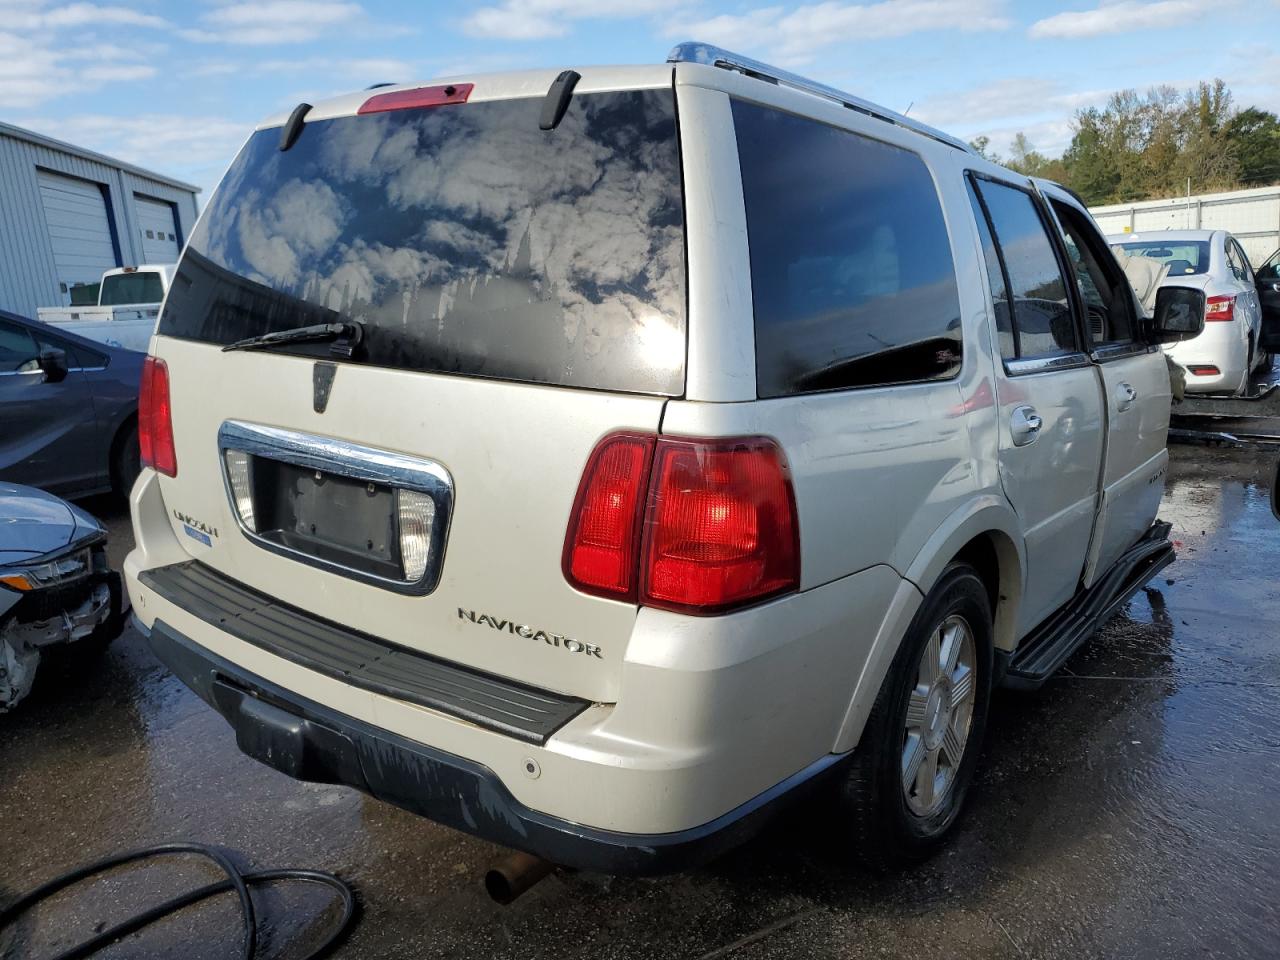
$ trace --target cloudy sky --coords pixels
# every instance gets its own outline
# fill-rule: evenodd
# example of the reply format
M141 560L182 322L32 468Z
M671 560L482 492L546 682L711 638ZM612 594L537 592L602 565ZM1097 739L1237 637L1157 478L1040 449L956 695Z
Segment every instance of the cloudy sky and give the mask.
M710 41L805 73L969 138L985 133L1001 149L1021 129L1042 152L1058 153L1070 138L1070 117L1079 106L1102 102L1114 89L1169 83L1181 87L1218 75L1228 81L1240 102L1280 110L1280 48L1268 36L1280 13L1280 0L1148 0L1080 0L1068 7L989 0L891 0L758 3L750 0L473 0L467 3L355 0L138 0L118 4L46 0L0 0L0 118L179 177L211 189L252 125L268 113L382 81L407 82L454 74L526 67L662 61L674 40Z

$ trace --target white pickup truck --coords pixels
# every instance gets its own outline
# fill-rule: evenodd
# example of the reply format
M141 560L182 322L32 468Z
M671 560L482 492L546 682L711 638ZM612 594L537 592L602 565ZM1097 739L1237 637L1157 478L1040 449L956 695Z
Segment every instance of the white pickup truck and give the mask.
M174 265L147 265L115 268L104 273L100 284L98 305L38 308L38 320L108 345L146 352L155 327L162 302L171 282Z

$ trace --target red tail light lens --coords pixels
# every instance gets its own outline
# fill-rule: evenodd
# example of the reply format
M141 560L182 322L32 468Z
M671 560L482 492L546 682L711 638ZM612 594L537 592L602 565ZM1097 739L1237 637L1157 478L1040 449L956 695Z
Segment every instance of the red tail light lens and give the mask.
M657 446L641 566L641 604L700 614L717 613L799 588L798 532L793 494L783 455L774 442L760 437L730 440L691 441L660 439Z
M171 477L176 477L177 466L172 425L169 375L167 366L163 360L148 355L144 361L140 390L138 427L141 463Z
M1193 364L1188 366L1188 370L1192 375L1199 376L1216 376L1220 375L1220 369L1214 365L1197 365Z
M1220 295L1207 297L1205 319L1207 321L1229 321L1234 319L1235 295Z
M636 570L639 551L642 517L655 437L617 434L606 438L593 451L583 476L572 513L562 561L563 571L569 582L584 592L616 599L634 600L636 596Z
M569 583L587 593L693 614L718 614L799 588L799 544L794 497L784 456L774 441L756 437L721 440L684 440L620 434L605 438L591 456L578 491L565 544L562 567Z

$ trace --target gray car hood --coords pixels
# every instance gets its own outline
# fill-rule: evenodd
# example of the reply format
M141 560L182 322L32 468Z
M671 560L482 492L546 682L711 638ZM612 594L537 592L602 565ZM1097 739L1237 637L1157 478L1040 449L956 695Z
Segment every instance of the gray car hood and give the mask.
M24 561L55 552L74 543L93 538L104 532L100 523L88 513L57 497L32 487L0 482L0 567Z

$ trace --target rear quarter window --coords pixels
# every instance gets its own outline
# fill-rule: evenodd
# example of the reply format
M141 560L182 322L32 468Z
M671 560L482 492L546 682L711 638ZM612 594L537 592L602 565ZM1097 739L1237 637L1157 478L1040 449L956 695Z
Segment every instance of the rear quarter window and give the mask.
M755 320L758 396L765 397L950 378L958 372L962 355L961 314L949 239L934 182L918 154L861 135L773 109L735 100L733 106L746 211Z

